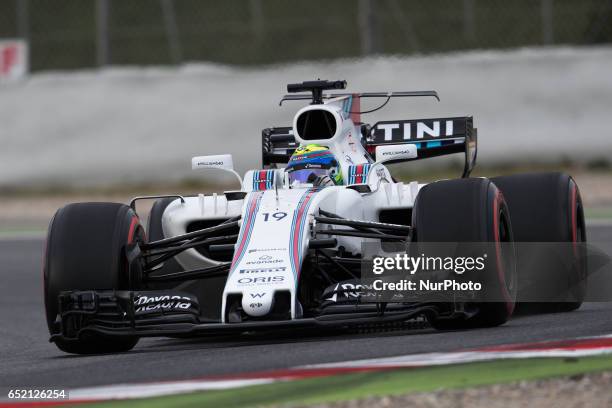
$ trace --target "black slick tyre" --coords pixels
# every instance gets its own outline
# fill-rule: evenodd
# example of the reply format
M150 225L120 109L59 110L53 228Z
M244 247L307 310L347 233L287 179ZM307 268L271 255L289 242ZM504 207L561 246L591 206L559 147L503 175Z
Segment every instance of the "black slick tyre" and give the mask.
M587 260L585 254L586 233L583 206L577 183L568 175L561 173L530 173L498 177L492 179L503 192L512 215L512 227L517 247L519 282L518 299L520 312L550 312L578 310L585 298L587 285ZM556 245L559 249L553 250Z
M437 243L450 242L475 242L494 243L495 261L485 270L488 294L496 301L476 302L468 306L474 311L470 316L442 317L430 321L433 327L440 329L459 329L496 326L505 323L513 313L516 294L516 273L510 213L501 192L490 180L483 178L467 178L434 182L423 187L418 194L413 211L414 240L417 244L421 242Z
M129 267L125 251L126 246L139 240L144 240L144 231L137 216L129 206L113 203L76 203L67 205L56 212L50 223L47 235L43 269L46 318L49 330L52 335L59 333L58 316L59 303L58 298L61 292L77 290L119 290L134 289L138 284L128 274ZM91 333L85 333L76 340L56 339L55 344L61 350L69 353L84 354L119 352L132 349L138 341L137 337L107 336Z

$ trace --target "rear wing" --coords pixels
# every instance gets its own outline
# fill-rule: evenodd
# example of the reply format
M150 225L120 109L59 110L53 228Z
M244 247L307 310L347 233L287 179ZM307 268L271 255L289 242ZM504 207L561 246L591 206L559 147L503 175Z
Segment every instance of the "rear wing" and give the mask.
M416 144L418 156L414 160L463 152L465 156L465 161L463 177L468 177L475 165L477 153L477 129L473 127L473 117L453 117L449 118L384 121L374 123L366 137L366 148L375 160L376 147L383 145Z
M375 161L376 147L382 145L416 144L418 157L413 160L464 152L465 156L465 163L463 177L468 177L475 165L477 153L477 130L473 126L473 117L453 117L451 118L386 121L378 122L372 126L361 125L361 134L366 136L363 141L365 147ZM270 166L274 167L278 164L286 164L295 150L299 145L295 140L292 127L275 127L262 130L262 160L264 168Z
M294 137L292 127L275 127L273 128L267 128L262 130L262 161L264 167L271 166L275 167L276 164L286 164L295 150L299 146Z

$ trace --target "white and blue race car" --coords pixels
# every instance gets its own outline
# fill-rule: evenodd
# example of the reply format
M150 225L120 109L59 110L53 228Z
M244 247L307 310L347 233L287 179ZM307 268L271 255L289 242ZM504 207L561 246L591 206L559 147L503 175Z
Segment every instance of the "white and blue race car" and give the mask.
M424 96L438 97L434 91L405 92L341 93L347 82L318 80L289 85L284 101L311 101L297 112L290 127L265 128L262 133L262 168L249 171L242 177L234 171L231 154L193 157L193 169L222 169L239 177L242 189L212 194L135 197L129 205L116 203L74 203L59 209L51 220L47 237L44 267L46 316L52 341L64 352L84 354L130 350L140 337L205 335L209 333L242 333L262 330L343 328L404 322L421 316L438 329L496 326L505 323L512 314L518 297L535 285L533 276L520 276L524 262L514 242L556 242L577 245L585 240L583 208L578 189L572 177L559 173L513 175L490 179L469 177L475 164L477 134L471 117L384 121L371 124L361 122L360 100L367 98L390 98ZM384 248L389 243L408 252L418 243L471 243L488 243L491 261L479 274L488 285L488 301L478 296L463 299L450 292L436 297L384 299L365 292L364 270L372 270L363 248ZM466 157L462 177L430 183L396 181L385 165L456 153ZM559 310L578 309L584 297L585 265L580 261L557 273L550 293L537 298ZM140 199L155 199L145 230L135 206Z

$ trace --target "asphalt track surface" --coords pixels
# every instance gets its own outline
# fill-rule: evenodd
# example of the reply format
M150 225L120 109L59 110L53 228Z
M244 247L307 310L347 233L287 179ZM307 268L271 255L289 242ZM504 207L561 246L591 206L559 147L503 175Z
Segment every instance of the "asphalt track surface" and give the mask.
M143 339L132 352L110 355L78 356L64 354L48 341L42 298L41 259L43 242L39 239L2 239L0 243L0 389L22 387L52 387L71 388L122 383L188 379L212 375L223 375L284 368L300 365L439 351L450 351L494 345L607 334L612 333L612 303L587 303L577 312L517 317L501 327L468 331L438 332L431 329L367 334L358 333L318 334L291 333L280 336L261 335L257 336L189 339ZM589 241L612 242L612 226L589 227Z

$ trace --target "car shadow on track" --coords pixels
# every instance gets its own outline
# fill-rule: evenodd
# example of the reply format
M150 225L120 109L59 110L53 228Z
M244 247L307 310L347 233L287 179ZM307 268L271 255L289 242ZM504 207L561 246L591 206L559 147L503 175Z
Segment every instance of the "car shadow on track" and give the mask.
M153 349L157 351L161 348L171 350L201 348L228 348L250 346L272 345L298 343L320 342L359 339L370 339L403 336L414 336L436 332L430 327L420 329L408 329L389 331L373 331L369 332L352 330L327 330L323 332L301 331L297 330L254 333L247 333L236 336L215 336L180 338L164 338L134 350L144 352L148 349Z

